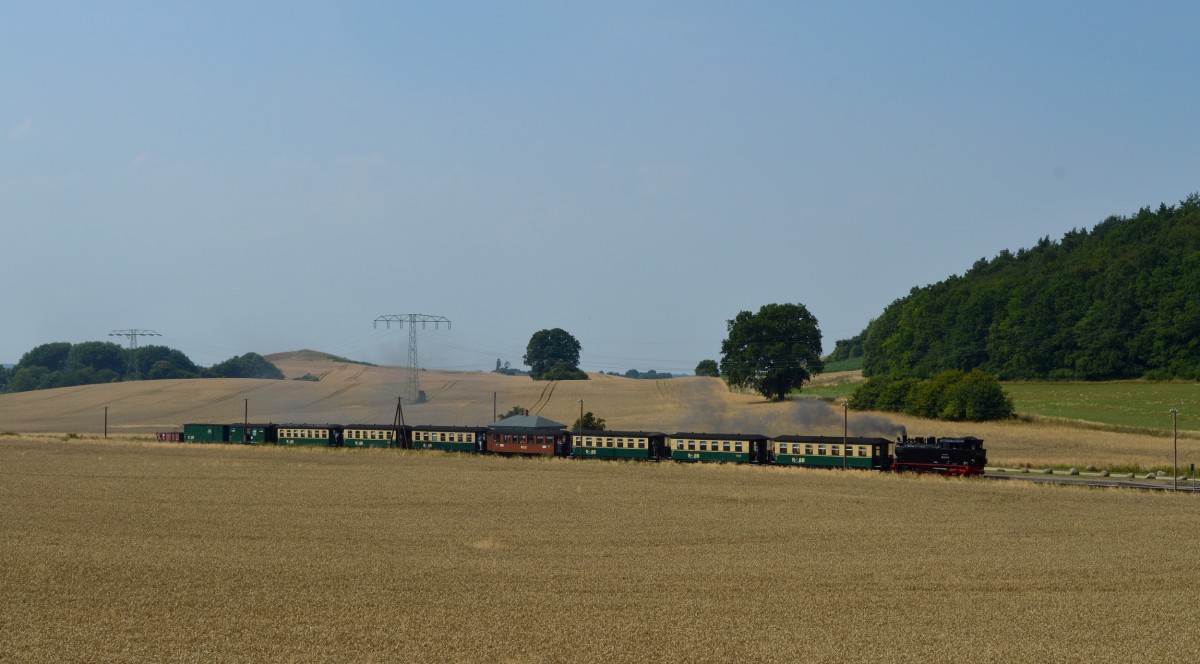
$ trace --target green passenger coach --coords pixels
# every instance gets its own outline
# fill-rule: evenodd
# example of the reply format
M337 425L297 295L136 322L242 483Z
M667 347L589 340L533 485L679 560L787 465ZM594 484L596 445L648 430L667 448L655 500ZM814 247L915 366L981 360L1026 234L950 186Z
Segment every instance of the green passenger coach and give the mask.
M343 447L358 448L368 447L385 448L396 447L397 433L400 427L384 425L353 424L345 426L342 431L343 435L342 442Z
M671 459L681 461L752 463L766 462L769 438L755 434L727 434L684 432L677 432L668 437Z
M341 427L326 425L320 426L305 424L284 424L277 427L277 442L281 445L310 446L340 446Z
M823 468L888 469L892 466L889 451L890 440L881 438L786 435L774 437L770 442L771 456L775 464Z
M447 451L476 452L483 450L486 438L487 427L445 426L419 425L411 427L411 449L430 449Z
M631 459L641 459L645 460L666 458L666 435L660 432L584 430L580 432L571 434L571 455L580 458Z

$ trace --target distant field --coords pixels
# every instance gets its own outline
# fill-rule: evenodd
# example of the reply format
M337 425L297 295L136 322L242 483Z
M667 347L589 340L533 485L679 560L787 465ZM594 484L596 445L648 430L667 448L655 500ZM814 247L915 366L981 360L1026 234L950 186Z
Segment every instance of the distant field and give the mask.
M1179 430L1200 431L1200 385L1193 383L1168 383L1132 381L1090 383L1082 382L1059 383L1047 382L1004 382L1003 387L1013 398L1017 413L1024 415L1109 425L1114 427L1155 431L1172 431L1171 408L1179 409ZM861 374L850 374L852 379L823 381L824 375L801 391L802 395L830 399L847 399L862 381Z
M825 368L825 373L851 371L857 371L862 369L863 361L863 357L858 357L839 361L826 363Z
M512 459L412 452L166 444L0 437L0 625L0 662L116 661L356 661L549 662L736 661L740 662L1127 661L1157 654L1185 661L1200 654L1192 635L1200 618L1200 568L1194 564L1200 531L1192 527L1198 496L1033 486L1022 483L757 467Z
M1122 381L1098 383L1005 383L1004 387L1013 396L1018 412L1034 414L1045 417L1103 423L1123 427L1170 431L1172 427L1172 417L1169 411L1173 408L1179 409L1179 426L1181 430L1200 430L1200 385L1193 383L1169 383Z

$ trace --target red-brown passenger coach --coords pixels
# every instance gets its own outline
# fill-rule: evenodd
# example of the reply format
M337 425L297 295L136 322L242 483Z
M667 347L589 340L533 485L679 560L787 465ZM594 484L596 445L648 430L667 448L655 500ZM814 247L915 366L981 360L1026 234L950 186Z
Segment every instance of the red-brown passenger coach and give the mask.
M519 415L495 422L488 428L487 439L487 452L503 454L519 455L569 456L570 446L566 425L538 416Z

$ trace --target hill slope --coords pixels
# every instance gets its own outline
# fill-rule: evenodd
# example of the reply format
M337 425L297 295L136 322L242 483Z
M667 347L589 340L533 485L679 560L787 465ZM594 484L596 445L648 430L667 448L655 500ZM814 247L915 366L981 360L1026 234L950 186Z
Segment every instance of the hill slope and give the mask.
M109 408L109 432L144 433L179 429L186 422L241 422L247 405L252 422L299 423L391 423L406 383L407 369L304 359L312 354L279 355L276 364L289 378L310 374L321 378L317 381L237 379L205 379L142 381L83 386L0 395L0 431L37 432L101 432L106 404ZM809 430L817 424L841 431L841 415L822 403L765 403L756 395L730 393L720 379L699 377L645 380L594 374L586 381L536 382L526 376L427 370L420 373L421 388L429 400L422 404L403 404L407 424L438 424L485 425L493 420L493 403L500 414L516 406L569 425L578 417L582 398L584 409L606 419L609 428L673 431L679 430L781 433ZM890 423L880 429L874 420L863 420L886 436L893 432Z
M913 291L887 307L865 330L863 371L868 375L905 373L925 378L945 369L982 369L1006 379L1098 380L1147 376L1200 379L1200 195L1193 195L1176 207L1145 208L1131 218L1111 217L1091 230L1073 230L1056 242L1044 237L1034 248L1013 253L1006 250L990 261L980 259L967 274Z

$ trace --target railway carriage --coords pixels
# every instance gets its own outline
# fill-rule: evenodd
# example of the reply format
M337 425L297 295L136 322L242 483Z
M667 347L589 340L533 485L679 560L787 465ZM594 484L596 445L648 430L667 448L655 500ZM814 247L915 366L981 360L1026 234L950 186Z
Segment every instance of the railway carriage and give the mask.
M229 426L228 442L243 444L262 444L276 442L276 424L234 424Z
M281 445L310 446L340 446L343 438L343 427L336 425L282 424L277 427L277 442Z
M569 449L568 434L563 430L553 431L542 429L508 428L504 429L490 429L487 434L486 452L513 455L531 455L566 456Z
M203 424L193 423L184 425L184 441L195 443L214 443L229 442L230 438L229 433L230 425L212 424Z
M774 437L770 442L771 458L775 464L823 468L842 468L886 470L891 467L892 459L888 449L892 441L882 438L786 435Z
M538 416L518 415L495 422L487 429L486 452L511 455L531 455L568 456L570 452L569 435L564 424Z
M471 452L481 452L485 449L488 429L484 427L419 425L411 427L410 444L412 449L431 449L448 451Z
M666 435L658 432L585 430L571 435L571 455L580 458L635 459L650 460L670 457L666 444Z
M404 440L404 427L385 425L353 424L345 426L342 430L342 445L351 448L373 447L378 448L387 448L399 446L396 440Z
M769 439L765 436L754 434L731 434L684 432L677 432L668 437L671 459L681 461L750 463L766 463Z

